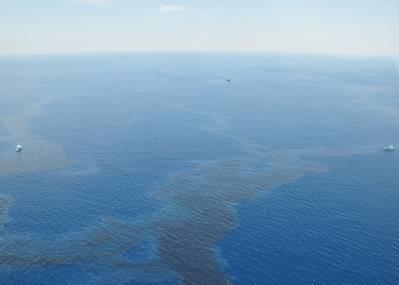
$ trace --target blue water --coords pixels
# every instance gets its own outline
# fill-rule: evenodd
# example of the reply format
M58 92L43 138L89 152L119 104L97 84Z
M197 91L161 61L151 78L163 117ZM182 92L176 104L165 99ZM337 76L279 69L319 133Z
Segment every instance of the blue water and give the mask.
M0 57L0 284L359 284L399 284L399 195L399 155L380 151L385 144L399 143L399 78L396 63L388 58L343 58L270 54L169 54L87 55ZM20 154L13 154L14 145L22 142L24 149ZM8 171L16 159L19 163L13 172Z

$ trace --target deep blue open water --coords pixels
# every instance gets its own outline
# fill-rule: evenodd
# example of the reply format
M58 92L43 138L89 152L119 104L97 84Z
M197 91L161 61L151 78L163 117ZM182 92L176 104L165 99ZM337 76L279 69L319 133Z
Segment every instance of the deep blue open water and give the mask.
M271 54L119 54L0 57L0 284L265 284L399 284L399 154L381 151L386 144L399 144L399 78L396 63L392 58L361 58ZM25 147L21 153L14 153L16 143Z

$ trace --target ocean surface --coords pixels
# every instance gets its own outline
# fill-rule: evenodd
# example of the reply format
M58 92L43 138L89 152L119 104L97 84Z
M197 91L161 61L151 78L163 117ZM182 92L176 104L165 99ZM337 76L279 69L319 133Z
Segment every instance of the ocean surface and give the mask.
M316 284L399 284L399 153L382 152L383 147L391 143L399 147L399 70L396 61L390 58L340 57L308 55L262 54L242 54L139 53L125 54L16 56L0 57L0 285L125 284ZM23 146L22 152L14 153L17 143Z

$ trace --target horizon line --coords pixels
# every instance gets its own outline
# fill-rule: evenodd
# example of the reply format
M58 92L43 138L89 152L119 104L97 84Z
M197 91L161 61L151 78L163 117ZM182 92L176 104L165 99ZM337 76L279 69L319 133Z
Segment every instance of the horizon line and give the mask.
M177 53L186 54L257 54L270 54L268 55L277 54L290 55L313 56L342 57L371 58L391 58L389 57L399 58L399 54L381 53L359 53L321 52L288 51L260 50L127 50L125 51L70 51L60 52L56 51L42 52L26 52L4 53L0 53L0 57L23 57L46 56L63 56L86 55L117 55L140 54L179 54Z

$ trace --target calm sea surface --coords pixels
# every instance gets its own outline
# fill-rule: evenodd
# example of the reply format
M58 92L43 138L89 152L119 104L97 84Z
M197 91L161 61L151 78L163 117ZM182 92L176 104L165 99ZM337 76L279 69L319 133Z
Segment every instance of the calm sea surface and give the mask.
M345 58L272 54L169 54L84 55L0 57L0 284L106 284L399 284L399 153L384 153L381 148L391 143L399 146L399 69L391 58ZM18 143L24 148L20 154L13 151Z

